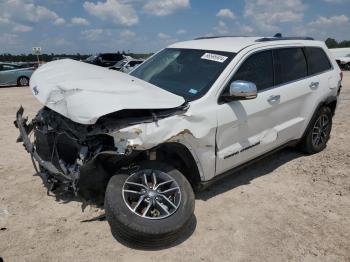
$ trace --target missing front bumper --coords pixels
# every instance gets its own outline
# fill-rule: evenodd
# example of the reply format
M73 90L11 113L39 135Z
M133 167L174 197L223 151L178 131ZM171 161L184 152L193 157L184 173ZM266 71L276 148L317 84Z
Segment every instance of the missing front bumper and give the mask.
M51 162L43 160L40 156L36 150L35 146L33 144L30 140L28 135L33 129L35 124L33 123L27 124L28 119L23 117L24 108L21 106L16 115L15 126L19 129L20 135L16 142L22 142L26 150L31 156L33 163L34 167L38 173L42 172L36 166L35 160L39 164L40 168L49 172L51 176L61 182L66 182L74 184L74 179L68 176L55 167ZM42 178L44 177L39 174Z

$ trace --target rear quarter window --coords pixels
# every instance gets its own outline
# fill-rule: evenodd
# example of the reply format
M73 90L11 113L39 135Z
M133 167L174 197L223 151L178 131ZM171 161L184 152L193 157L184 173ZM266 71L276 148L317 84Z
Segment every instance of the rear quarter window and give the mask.
M331 69L332 67L328 57L325 53L323 49L318 47L305 47L304 49L306 57L307 57L308 65L308 69L309 75L312 75L320 73Z

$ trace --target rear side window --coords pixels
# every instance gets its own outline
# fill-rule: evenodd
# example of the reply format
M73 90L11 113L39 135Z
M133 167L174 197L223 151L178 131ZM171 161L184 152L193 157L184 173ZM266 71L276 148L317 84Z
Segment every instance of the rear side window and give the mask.
M323 50L323 49L315 47L306 47L304 48L308 63L308 67L309 75L312 75L320 73L331 69L331 64L327 56Z
M235 74L231 82L238 80L243 80L252 82L256 85L258 90L262 90L274 86L274 73L273 66L272 51L264 51L254 54L247 59L241 66Z
M281 84L297 80L303 78L307 76L307 64L305 56L301 48L284 48L282 49L278 49L274 51L278 62L276 80L276 84Z

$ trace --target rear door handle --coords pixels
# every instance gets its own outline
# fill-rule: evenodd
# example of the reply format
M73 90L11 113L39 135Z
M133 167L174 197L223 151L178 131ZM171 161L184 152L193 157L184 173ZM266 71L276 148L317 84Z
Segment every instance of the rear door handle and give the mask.
M280 100L280 95L272 95L266 100L270 103L274 103Z
M312 89L317 89L319 86L319 82L310 82L312 83L308 86Z

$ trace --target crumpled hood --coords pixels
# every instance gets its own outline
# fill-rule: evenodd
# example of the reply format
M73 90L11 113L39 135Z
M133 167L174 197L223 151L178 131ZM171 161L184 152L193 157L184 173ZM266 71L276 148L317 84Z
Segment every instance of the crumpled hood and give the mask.
M174 108L182 105L185 101L183 97L176 95L162 89L144 81L126 74L89 64L68 59L48 63L37 69L32 76L30 82L30 86L34 95L42 104L77 123L84 124L94 124L101 116L125 109L163 109Z

